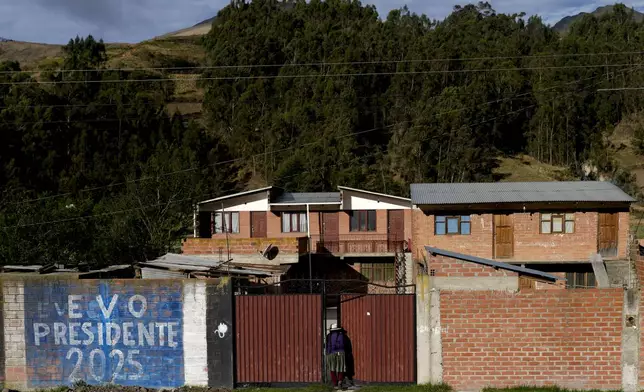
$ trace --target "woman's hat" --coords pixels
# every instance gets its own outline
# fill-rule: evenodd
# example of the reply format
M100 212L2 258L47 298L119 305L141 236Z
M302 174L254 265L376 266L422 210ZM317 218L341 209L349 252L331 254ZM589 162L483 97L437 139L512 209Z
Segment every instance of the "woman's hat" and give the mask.
M342 330L342 328L337 324L339 323L333 323L331 326L330 330L333 331Z

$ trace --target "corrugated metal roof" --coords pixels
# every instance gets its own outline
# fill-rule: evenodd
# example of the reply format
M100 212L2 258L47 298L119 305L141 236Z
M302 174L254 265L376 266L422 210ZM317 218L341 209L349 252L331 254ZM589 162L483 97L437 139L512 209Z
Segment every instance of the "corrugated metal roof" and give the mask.
M465 204L506 203L557 202L634 202L635 200L612 183L596 181L572 181L568 182L516 182L494 183L455 183L411 184L411 196L414 204L435 205Z
M536 270L501 262L499 262L474 256L466 255L450 251L428 246L425 246L426 251L430 254L435 254L451 258L474 263L500 269L516 272L522 275L526 275L542 279L548 280L553 282L557 280L566 280L560 277Z
M375 192L358 189L344 186L338 186L339 191L340 190L344 190L352 192L368 194L372 195L379 196L396 199L406 201L411 201L411 199L399 196L395 196L393 195Z
M271 204L304 204L341 203L341 196L340 192L309 192L307 193L283 193L275 197Z

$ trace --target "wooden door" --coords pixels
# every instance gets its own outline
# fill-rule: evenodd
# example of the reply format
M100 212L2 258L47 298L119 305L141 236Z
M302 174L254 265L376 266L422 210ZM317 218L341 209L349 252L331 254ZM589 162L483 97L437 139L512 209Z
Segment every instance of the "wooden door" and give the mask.
M499 259L504 258L509 258L513 257L513 245L514 241L513 232L513 219L511 215L494 215L494 257Z
M324 249L329 252L339 252L339 242L340 238L339 233L339 212L323 212L321 221L322 225L321 229L322 239L322 244Z
M402 250L402 244L405 239L404 236L404 210L388 210L388 247L390 251Z
M598 221L598 253L603 257L616 257L618 249L618 213L599 213Z
M264 211L260 212L251 212L251 237L256 238L267 238L267 212Z

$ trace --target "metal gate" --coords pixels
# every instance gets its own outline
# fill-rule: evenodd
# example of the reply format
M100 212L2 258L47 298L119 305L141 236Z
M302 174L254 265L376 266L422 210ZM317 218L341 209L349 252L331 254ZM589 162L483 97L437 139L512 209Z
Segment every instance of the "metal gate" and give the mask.
M235 299L236 363L236 384L308 383L318 383L322 381L323 352L322 341L322 296L314 294L284 295L239 295Z
M346 330L353 349L353 361L355 369L354 379L359 382L370 383L416 383L416 334L415 311L415 294L383 294L381 295L341 295L340 315L342 326Z

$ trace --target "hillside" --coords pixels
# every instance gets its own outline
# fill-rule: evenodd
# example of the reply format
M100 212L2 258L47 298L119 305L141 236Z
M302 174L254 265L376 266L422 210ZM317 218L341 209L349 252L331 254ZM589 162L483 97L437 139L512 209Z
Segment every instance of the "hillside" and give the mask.
M216 17L212 17L201 22L193 26L183 29L169 33L168 33L156 38L164 38L181 37L202 36L206 34L211 30L212 24Z
M589 13L583 12L575 15L569 16L564 17L553 26L554 30L560 33L566 33L574 22L578 21L582 19L584 15L588 15ZM591 12L590 14L596 17L599 17L608 13L613 12L614 6L612 5L608 5L606 6L598 7L595 11ZM638 22L641 22L644 18L644 14L641 13L633 9L633 19Z

